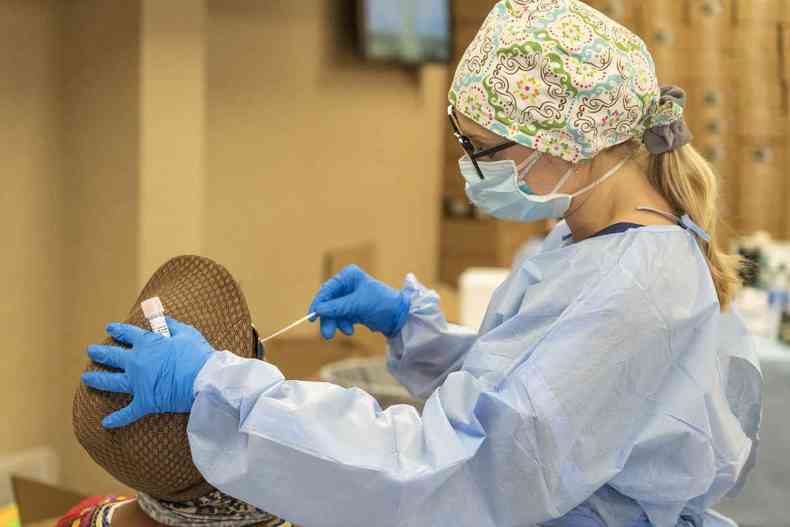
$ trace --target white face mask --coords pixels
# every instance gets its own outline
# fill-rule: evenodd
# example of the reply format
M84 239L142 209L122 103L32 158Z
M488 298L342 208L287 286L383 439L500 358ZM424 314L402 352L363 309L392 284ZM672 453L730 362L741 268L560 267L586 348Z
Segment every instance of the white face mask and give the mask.
M631 157L630 154L598 180L573 194L565 194L558 192L575 172L575 166L569 169L551 192L545 195L536 195L525 182L526 177L543 154L537 151L517 166L513 160L487 162L477 161L485 179L481 180L471 160L466 155L459 160L460 171L466 182L466 193L471 202L486 213L499 219L523 222L528 222L549 219L561 219L567 212L574 198L592 189L619 171Z

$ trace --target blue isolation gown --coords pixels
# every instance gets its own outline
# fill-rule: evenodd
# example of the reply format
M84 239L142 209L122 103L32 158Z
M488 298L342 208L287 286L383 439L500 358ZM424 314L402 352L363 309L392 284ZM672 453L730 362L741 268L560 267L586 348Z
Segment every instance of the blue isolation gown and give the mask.
M305 527L338 526L610 527L732 525L707 510L740 486L754 459L761 412L761 378L752 340L735 314L721 311L707 265L694 236L679 226L651 226L570 243L567 225L560 223L547 239L540 253L524 260L494 294L479 332L447 323L439 308L439 298L409 275L404 286L412 293L411 316L400 334L389 341L389 369L413 394L428 398L421 416L412 406L398 405L383 411L368 393L324 383L285 380L275 365L219 351L199 373L188 431L194 462L207 480L220 490Z

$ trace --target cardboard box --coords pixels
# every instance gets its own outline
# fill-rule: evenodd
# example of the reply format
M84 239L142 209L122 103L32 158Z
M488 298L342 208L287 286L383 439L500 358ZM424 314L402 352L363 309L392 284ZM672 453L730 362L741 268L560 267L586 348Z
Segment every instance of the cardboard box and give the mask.
M19 476L12 476L12 485L22 527L52 527L61 516L88 496L59 487L39 482L35 480Z
M266 360L279 368L288 380L317 380L320 368L327 364L352 357L365 356L364 348L354 343L353 338L343 337L337 337L331 341L325 341L319 336L309 337L284 335L283 337L274 339L266 344Z
M543 236L550 230L547 222L535 222L523 224L500 221L488 218L480 219L443 218L441 226L441 243L440 278L443 283L457 287L459 275L469 267L510 267L517 252L521 246L533 237Z

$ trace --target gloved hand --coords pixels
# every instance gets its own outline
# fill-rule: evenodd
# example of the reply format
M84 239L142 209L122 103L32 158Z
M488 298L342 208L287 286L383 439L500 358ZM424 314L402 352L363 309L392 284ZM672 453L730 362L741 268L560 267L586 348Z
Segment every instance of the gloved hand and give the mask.
M167 324L171 333L171 338L127 324L109 324L106 331L115 341L132 346L132 350L111 346L93 345L88 347L87 353L94 362L123 371L119 372L87 372L82 375L82 380L87 386L99 390L131 394L133 398L128 406L104 418L101 424L106 428L116 428L126 426L149 414L156 413L190 413L194 399L192 386L198 374L211 355L215 351L198 330L168 317Z
M310 307L310 312L314 312L321 318L321 332L324 338L328 340L332 338L338 328L346 335L353 335L353 325L361 323L373 331L379 332L390 338L398 334L406 322L410 306L410 297L402 291L398 291L371 277L354 264L345 268L322 286Z

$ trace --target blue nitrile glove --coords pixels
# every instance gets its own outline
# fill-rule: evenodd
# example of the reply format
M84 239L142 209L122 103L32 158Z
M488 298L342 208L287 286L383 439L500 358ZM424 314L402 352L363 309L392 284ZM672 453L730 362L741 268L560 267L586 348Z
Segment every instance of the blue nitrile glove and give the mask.
M167 317L167 323L172 337L166 337L131 325L115 323L107 326L107 332L115 341L132 346L132 350L111 346L93 345L88 347L87 353L94 362L123 371L119 372L87 372L82 375L82 381L88 386L98 390L131 394L133 398L128 406L104 418L101 424L106 428L116 428L128 425L149 414L158 413L190 413L194 401L193 386L196 377L211 355L215 351L197 329Z
M309 312L314 312L321 318L321 333L326 340L331 339L338 328L346 335L352 335L354 324L363 324L373 331L379 332L390 338L398 334L406 323L410 306L410 297L405 292L396 290L369 276L356 265L352 265L345 268L322 286L312 303Z

